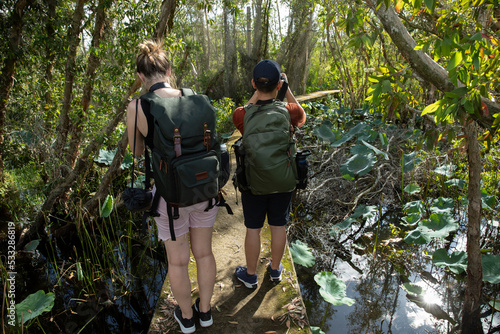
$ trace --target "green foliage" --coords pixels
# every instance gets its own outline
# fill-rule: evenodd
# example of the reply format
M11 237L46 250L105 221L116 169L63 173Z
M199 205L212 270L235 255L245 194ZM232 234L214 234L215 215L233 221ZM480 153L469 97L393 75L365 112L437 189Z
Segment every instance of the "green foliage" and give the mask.
M54 305L55 295L50 292L46 294L43 290L40 290L30 295L24 300L20 303L16 305L16 315L18 324L24 324L29 321L36 318L41 314L45 312L51 311Z
M432 261L436 266L448 268L450 271L456 274L459 274L465 271L467 267L467 253L462 251L456 251L449 255L446 249L442 248L435 251L432 255Z
M109 217L113 209L114 203L114 201L113 196L109 195L108 195L103 203L101 208L101 212L100 216L104 218L105 218Z
M494 284L500 283L500 255L484 254L482 257L483 279L485 281Z
M226 97L222 99L213 101L213 105L217 111L217 131L219 135L230 134L234 131L234 125L232 121L232 115L235 108L235 103L231 99Z
M315 261L315 258L310 249L307 245L299 240L291 243L290 246L290 252L292 256L294 263L299 264L306 267L310 267L314 265Z
M346 305L350 306L354 304L355 300L350 298L346 297L346 286L344 282L336 277L333 273L324 271L315 275L314 279L320 287L320 293L324 300L334 305Z

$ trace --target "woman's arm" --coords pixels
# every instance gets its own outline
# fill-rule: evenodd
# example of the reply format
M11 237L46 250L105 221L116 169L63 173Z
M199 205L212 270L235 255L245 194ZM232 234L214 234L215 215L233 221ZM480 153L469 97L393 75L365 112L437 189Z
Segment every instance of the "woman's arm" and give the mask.
M135 156L141 156L144 152L144 137L140 130L140 123L138 118L137 123L137 128L135 127L136 113L137 112L136 105L136 100L134 100L129 103L127 110L127 127L129 147ZM135 129L135 151L134 153L134 130ZM138 117L143 116L143 112L139 112ZM139 102L137 108L141 108Z

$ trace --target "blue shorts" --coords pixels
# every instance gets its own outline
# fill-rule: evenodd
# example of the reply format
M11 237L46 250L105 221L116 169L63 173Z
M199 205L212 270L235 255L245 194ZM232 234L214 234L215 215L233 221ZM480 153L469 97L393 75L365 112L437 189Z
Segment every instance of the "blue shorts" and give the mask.
M286 193L277 193L265 195L254 195L250 193L243 193L241 194L245 224L246 227L252 229L258 229L263 227L265 220L267 214L268 224L272 226L282 226L286 225L289 219L290 208L291 206L292 192L288 192Z

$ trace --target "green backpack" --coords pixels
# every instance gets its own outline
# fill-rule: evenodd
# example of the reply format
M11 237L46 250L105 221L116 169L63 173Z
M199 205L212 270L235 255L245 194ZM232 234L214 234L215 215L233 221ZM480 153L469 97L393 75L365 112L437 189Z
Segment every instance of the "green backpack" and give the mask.
M220 189L228 179L222 171L221 160L221 149L216 130L216 112L205 95L198 95L189 89L182 89L183 96L163 98L151 91L140 97L150 104L150 112L154 119L154 133L153 140L154 148L151 154L151 160L156 189L156 193L162 196L167 203L167 210L169 217L172 240L175 241L175 235L173 231L173 220L178 218L178 208L202 202L209 200L207 210L213 207L218 201L220 205L225 205L225 201L219 197ZM151 214L155 215L158 198L156 194Z
M275 101L269 104L259 105L249 105L245 107L243 143L245 154L245 174L249 189L253 195L261 195L293 191L296 187L297 181L297 171L295 159L297 149L289 113L285 106L286 104L280 101Z

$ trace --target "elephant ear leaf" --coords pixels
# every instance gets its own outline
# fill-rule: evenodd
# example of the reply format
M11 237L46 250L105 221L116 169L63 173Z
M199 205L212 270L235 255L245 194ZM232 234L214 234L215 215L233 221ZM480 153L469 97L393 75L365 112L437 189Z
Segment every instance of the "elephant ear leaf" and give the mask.
M290 244L290 250L294 263L296 263L306 267L310 267L314 265L315 261L315 258L310 249L307 245L299 240Z
M346 284L332 273L324 271L315 275L314 279L320 287L319 291L324 300L334 305L346 305L350 306L354 304L355 300L350 298L346 297Z
M55 295L50 292L46 294L43 290L40 290L30 295L24 300L20 303L16 305L16 313L19 324L23 323L23 324L32 319L34 319L44 312L51 311L54 305Z
M459 274L465 271L467 266L467 256L466 252L460 251L454 252L450 255L448 255L448 251L443 248L435 251L432 256L432 261L436 266L448 268L450 271L456 274Z
M482 256L483 277L483 281L490 282L488 283L496 284L500 283L500 256L497 255L486 254Z

